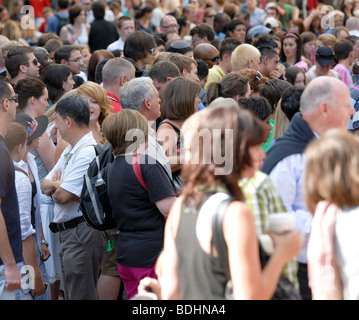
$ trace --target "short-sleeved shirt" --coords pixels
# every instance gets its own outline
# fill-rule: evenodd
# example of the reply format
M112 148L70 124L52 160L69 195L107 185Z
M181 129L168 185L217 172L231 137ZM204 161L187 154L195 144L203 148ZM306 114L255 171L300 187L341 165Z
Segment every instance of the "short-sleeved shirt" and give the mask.
M0 136L0 197L2 198L1 207L1 211L4 218L9 240L10 244L16 263L23 261L22 252L22 246L21 231L19 209L15 184L15 174L13 162L2 136ZM0 265L4 264L0 257Z
M81 194L83 183L83 178L90 164L97 155L93 146L97 144L93 137L92 131L81 138L74 147L70 145L64 150L55 166L45 179L51 180L54 173L58 168L61 169L61 177L62 183L59 187L79 197ZM69 201L68 203L62 204L55 204L54 213L54 222L59 223L66 222L75 218L82 216L82 213L79 207L79 203L76 201Z
M162 165L154 161L147 155L142 155L140 167L143 180L147 188L147 192L142 186L138 180L134 172L131 161L132 157L119 155L115 159L108 170L108 193L112 210L113 217L116 222L119 233L119 237L116 248L116 259L119 264L129 267L144 268L148 268L152 267L163 247L165 220L155 203L156 202L175 195L170 179L164 169Z

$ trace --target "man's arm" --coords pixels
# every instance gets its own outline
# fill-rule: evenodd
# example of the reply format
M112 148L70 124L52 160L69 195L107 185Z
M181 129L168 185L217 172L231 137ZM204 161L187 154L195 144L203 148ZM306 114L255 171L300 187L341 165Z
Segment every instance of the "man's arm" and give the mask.
M17 267L15 259L9 242L7 230L4 218L1 209L2 197L0 197L0 256L4 264L5 269L6 287L8 290L12 290L21 289L21 275Z

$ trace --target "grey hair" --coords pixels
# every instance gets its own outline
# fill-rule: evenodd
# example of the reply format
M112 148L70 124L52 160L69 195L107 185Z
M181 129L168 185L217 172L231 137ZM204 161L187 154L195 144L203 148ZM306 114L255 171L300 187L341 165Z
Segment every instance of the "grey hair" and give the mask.
M131 80L132 69L133 70L135 69L132 63L125 59L117 57L118 58L113 58L106 62L105 66L103 68L102 73L102 77L104 85L110 85L115 82L121 77L126 74L127 79Z
M333 81L323 81L325 77L319 77L319 78L312 80L305 89L302 94L300 100L300 107L299 109L301 113L306 114L310 114L318 110L319 107L322 102L325 102L329 104L333 104L334 93L335 89L333 85Z
M150 85L154 83L151 78L147 77L139 77L127 82L121 87L120 92L120 103L122 108L136 110L140 112L144 102L147 99L151 100L154 96L153 87Z

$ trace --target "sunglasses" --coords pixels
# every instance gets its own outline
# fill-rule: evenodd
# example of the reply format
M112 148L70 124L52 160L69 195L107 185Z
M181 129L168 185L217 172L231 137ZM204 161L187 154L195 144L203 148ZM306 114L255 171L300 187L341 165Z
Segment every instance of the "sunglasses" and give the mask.
M27 66L29 66L29 63L32 62L35 66L38 65L38 60L39 59L35 58L33 60L25 64Z
M263 76L262 75L259 71L256 71L255 76L255 81L260 81L261 80Z
M214 62L218 62L218 61L220 57L218 56L217 56L213 58L203 59L204 60L208 60Z

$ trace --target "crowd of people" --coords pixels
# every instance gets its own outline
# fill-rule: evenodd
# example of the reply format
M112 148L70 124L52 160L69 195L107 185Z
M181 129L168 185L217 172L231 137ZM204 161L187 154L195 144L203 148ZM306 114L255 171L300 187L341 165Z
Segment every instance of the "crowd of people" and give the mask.
M98 0L10 1L2 0L0 11L0 299L39 300L222 299L358 299L355 235L358 208L359 122L359 2L348 0L324 4L319 1L195 0ZM115 228L104 231L95 229L86 222L79 205L86 172L98 154L98 148L110 151L113 157L105 180ZM269 216L284 212L294 217L294 229L282 234L270 231ZM214 226L217 216L221 217L219 231L220 247ZM25 5L34 6L34 16L20 9ZM33 28L23 28L24 20ZM268 238L273 250L268 251Z

